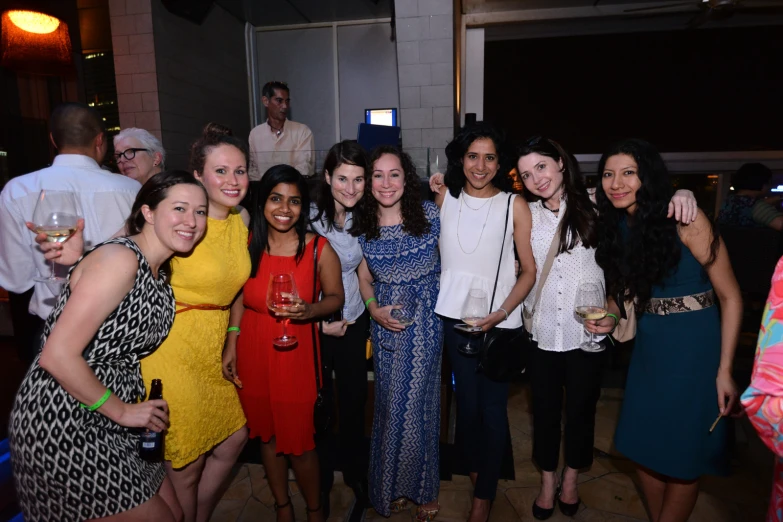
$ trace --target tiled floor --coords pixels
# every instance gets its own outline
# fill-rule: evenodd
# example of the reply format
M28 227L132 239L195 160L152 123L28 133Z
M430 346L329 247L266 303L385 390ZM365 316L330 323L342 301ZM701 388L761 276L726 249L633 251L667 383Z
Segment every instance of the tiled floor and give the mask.
M635 480L631 464L613 451L612 438L622 399L622 390L604 389L598 406L595 445L598 455L591 469L581 475L580 495L583 502L579 512L572 520L583 522L635 522L648 520ZM745 419L737 423L737 439L732 476L724 478L708 477L701 482L701 492L690 522L763 522L771 484L772 456L754 435ZM508 408L514 453L516 476L515 481L501 481L490 518L492 522L525 522L533 520L531 507L538 490L539 475L531 460L531 422L529 413L527 387L513 386ZM227 491L212 518L212 522L274 521L273 500L261 465L248 464L237 466L231 487ZM436 520L443 522L464 522L467 518L471 500L471 484L467 477L455 476L452 481L442 481L439 499L442 508ZM343 522L353 501L352 491L344 485L338 472L331 498L332 512L329 522ZM306 520L305 506L295 482L289 482L297 520ZM366 521L412 521L414 517L414 509L385 519L371 510L366 515ZM556 510L551 522L569 520Z

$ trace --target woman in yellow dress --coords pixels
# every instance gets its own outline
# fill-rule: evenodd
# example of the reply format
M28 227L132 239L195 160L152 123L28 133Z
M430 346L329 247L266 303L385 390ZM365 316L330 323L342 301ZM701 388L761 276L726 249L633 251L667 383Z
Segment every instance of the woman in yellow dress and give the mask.
M222 353L227 333L229 308L250 275L250 260L247 246L249 217L247 211L237 206L248 190L248 160L247 145L231 135L227 128L208 123L202 137L192 146L190 163L195 175L207 189L209 203L206 235L190 255L171 258L171 281L177 306L177 313L169 336L155 353L141 361L143 379L148 390L152 379L162 379L163 394L170 408L170 426L165 439L166 466L187 522L207 522L218 500L219 492L247 439L246 421L234 384L224 379L222 373Z

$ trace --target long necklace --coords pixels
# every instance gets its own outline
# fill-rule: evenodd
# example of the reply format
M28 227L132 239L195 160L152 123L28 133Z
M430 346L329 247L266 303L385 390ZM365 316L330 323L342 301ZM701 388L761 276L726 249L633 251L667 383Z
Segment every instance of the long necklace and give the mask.
M480 207L476 208L470 207L464 200L464 191L460 196L460 204L458 217L457 232L458 245L464 254L470 255L478 249L490 214L491 214L491 208L494 197L489 198L489 201L484 202ZM474 248L469 252L464 249L461 243L460 233L459 235L460 228L462 209L463 202L470 209L475 211L479 210L489 203L489 207L477 242Z

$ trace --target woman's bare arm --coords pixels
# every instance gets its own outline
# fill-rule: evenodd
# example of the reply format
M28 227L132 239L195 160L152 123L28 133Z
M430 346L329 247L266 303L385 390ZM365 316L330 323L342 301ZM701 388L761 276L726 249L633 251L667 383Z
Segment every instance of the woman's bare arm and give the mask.
M114 311L134 285L138 264L136 256L132 251L122 245L104 245L89 255L74 271L71 277L71 294L43 348L39 362L40 366L54 377L61 386L79 402L89 405L96 403L108 389L98 379L82 355L84 351L108 316ZM109 398L97 411L123 426L136 427L146 427L159 431L165 429L168 421L167 416L163 411L157 414L157 407L165 407L165 401L148 401L137 404L125 403L112 393Z
M721 239L714 262L706 270L720 304L721 324L721 354L717 380L719 409L725 415L731 413L738 400L738 393L732 377L733 362L741 325L742 313L742 300L740 290L731 266L725 245ZM681 240L702 265L706 265L711 255L711 246L714 237L711 225L705 214L699 210L695 221L686 227L680 225L679 232Z
M505 309L509 313L517 307L527 296L535 282L536 272L536 267L531 245L532 217L528 205L523 198L515 197L513 204L513 238L515 243L521 271L512 290L500 306L495 305L495 309L483 320L477 323L485 332L506 319L506 314L500 308Z

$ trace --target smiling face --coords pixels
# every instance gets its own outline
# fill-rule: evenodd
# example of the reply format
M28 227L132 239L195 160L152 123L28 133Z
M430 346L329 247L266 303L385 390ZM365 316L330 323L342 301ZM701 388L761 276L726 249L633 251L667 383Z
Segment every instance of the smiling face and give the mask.
M527 190L531 193L547 201L555 195L559 197L562 191L564 181L562 160L557 161L550 157L533 152L524 156L520 157L517 163L518 172Z
M364 169L356 165L346 164L342 164L335 169L333 174L325 172L326 183L330 185L335 204L340 206L344 209L351 209L357 204L364 194L365 184L365 174Z
M395 154L383 154L375 161L373 165L371 189L373 196L382 207L389 208L399 205L404 192L405 182L405 176L400 159Z
M499 159L494 142L488 138L479 138L472 142L463 157L463 171L468 184L474 189L479 191L485 188L489 185L499 169Z
M633 157L625 154L618 154L609 157L606 161L601 180L603 189L608 199L614 207L632 214L636 211L636 195L642 184L638 174L638 165Z
M149 178L161 171L161 157L160 153L151 153L146 150L136 150L133 159L129 160L122 154L131 149L145 149L142 143L134 137L128 136L116 142L115 147L115 156L118 168L121 174L136 180L143 185Z
M206 228L207 218L207 199L202 188L196 185L183 183L170 187L167 191L166 196L153 211L148 205L142 206L142 212L147 223L153 227L155 235L162 244L173 252L183 253L191 251L203 236Z
M279 183L272 190L264 205L264 215L269 227L283 233L290 231L296 224L301 216L302 208L302 198L297 184Z
M209 215L215 219L225 219L228 214L229 209L239 204L247 193L249 181L247 173L247 160L242 151L232 145L224 144L213 147L205 158L203 173L193 172L197 179L202 182L206 189L209 197Z

